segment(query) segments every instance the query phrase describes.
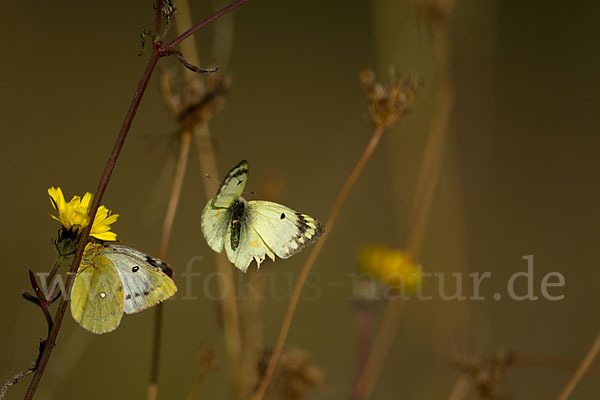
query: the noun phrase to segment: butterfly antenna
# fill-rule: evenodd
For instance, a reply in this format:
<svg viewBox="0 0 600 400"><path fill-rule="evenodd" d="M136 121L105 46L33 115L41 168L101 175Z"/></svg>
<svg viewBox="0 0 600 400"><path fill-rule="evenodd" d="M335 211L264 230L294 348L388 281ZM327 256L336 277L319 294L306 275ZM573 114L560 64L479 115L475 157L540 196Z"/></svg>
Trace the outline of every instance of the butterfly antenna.
<svg viewBox="0 0 600 400"><path fill-rule="evenodd" d="M212 177L210 174L206 173L205 176L207 178L220 184L222 182L216 178Z"/></svg>

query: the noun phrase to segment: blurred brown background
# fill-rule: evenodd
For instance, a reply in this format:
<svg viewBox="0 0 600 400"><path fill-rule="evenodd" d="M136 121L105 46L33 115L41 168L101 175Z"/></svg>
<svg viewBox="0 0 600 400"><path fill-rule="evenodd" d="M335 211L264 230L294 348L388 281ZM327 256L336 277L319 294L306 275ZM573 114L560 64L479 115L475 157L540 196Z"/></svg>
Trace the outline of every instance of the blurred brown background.
<svg viewBox="0 0 600 400"><path fill-rule="evenodd" d="M487 301L410 301L390 358L373 395L373 399L446 399L459 375L451 358L455 352L481 356L499 348L542 361L513 367L500 393L516 399L554 399L573 371L545 359L576 363L585 354L598 330L598 293L600 276L597 259L600 191L598 118L600 3L591 2L525 2L460 0L452 18L453 77L457 92L445 157L420 261L427 272L492 272L492 278L481 287ZM235 41L227 70L234 81L224 109L211 124L222 173L245 157L252 169L248 186L260 198L261 184L272 179L283 183L277 200L325 221L338 191L365 146L371 131L357 74L364 68L373 66L382 80L392 64L407 76L421 77L426 85L411 114L385 137L351 192L336 225L315 266L313 283L321 288L320 297L301 302L287 342L306 350L327 375L330 389L315 394L314 399L347 399L354 374L354 327L349 274L356 272L355 249L370 242L402 247L418 169L433 112L437 81L428 22L404 1L313 1L291 2L254 0L234 13ZM4 2L3 9L2 107L3 143L1 153L4 267L1 281L0 380L28 366L37 352L37 340L46 334L41 312L19 296L28 289L27 270L47 271L55 257L51 241L58 227L48 216L51 210L45 189L60 185L67 197L94 190L149 54L138 58L140 29L153 27L152 1L91 3L68 1ZM186 291L181 273L193 256L205 257L192 267L204 275L214 272L214 258L200 232L200 217L204 204L201 180L205 179L194 152L189 165L168 258L175 271L180 294L167 304L159 398L185 398L198 372L194 356L199 345L215 348L222 367L205 378L198 398L224 399L229 391L217 302L203 295L203 277L194 278L192 292L199 300L182 301ZM116 332L98 337L84 331L68 315L36 398L142 398L146 392L153 311L125 317ZM142 103L102 204L122 215L114 228L123 242L151 254L157 250L176 152L172 137L177 128L164 107L155 77ZM556 270L566 277L563 301L493 301L492 293L504 292L510 275L527 268L523 256L534 254L536 295L543 275ZM280 296L266 300L264 344L274 344L293 283L308 253L304 252L290 259L262 265ZM577 387L573 399L597 399L600 395L598 368ZM202 62L221 62L211 58L212 26L197 34ZM212 2L191 2L196 22L212 11ZM29 378L9 391L9 398L20 398L28 384ZM342 287L329 286L327 282L345 282ZM216 281L207 285L216 294Z"/></svg>

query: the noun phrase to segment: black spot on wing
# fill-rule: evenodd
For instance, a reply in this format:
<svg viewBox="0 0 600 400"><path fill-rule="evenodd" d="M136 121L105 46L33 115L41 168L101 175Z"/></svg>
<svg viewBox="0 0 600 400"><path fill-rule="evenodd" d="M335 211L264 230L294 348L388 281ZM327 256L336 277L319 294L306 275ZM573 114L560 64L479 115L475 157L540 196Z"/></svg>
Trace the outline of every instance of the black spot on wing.
<svg viewBox="0 0 600 400"><path fill-rule="evenodd" d="M281 220L285 219L286 215L285 217L285 213L282 213L280 217L280 219L283 219Z"/></svg>
<svg viewBox="0 0 600 400"><path fill-rule="evenodd" d="M133 267L132 268L132 272L134 273L138 271L139 271L139 266L135 266Z"/></svg>
<svg viewBox="0 0 600 400"><path fill-rule="evenodd" d="M127 300L131 300L132 296L129 294L127 295L126 295L125 299Z"/></svg>

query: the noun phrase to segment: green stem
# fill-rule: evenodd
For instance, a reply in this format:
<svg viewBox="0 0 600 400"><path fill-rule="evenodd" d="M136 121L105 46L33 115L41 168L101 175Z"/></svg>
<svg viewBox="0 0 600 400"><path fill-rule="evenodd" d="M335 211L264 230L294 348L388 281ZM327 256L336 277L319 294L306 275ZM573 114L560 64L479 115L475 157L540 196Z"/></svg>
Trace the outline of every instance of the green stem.
<svg viewBox="0 0 600 400"><path fill-rule="evenodd" d="M46 298L47 300L51 300L53 296L56 285L53 285L52 283L61 265L65 258L65 254L59 254L53 266L50 271L48 276L46 279L47 286L45 287L50 287L47 294L46 293ZM48 286L48 285L52 285L53 286Z"/></svg>

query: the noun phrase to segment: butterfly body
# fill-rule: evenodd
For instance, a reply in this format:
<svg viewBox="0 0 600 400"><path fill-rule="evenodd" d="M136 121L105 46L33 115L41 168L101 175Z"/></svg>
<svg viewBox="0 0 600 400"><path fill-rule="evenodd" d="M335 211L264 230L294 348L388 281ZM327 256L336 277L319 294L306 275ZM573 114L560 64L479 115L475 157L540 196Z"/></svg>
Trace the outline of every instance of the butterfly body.
<svg viewBox="0 0 600 400"><path fill-rule="evenodd" d="M139 312L157 304L171 297L178 290L171 278L173 274L168 264L137 250L117 244L100 244L90 243L86 248L85 254L74 281L71 293L71 312L74 319L83 327L91 332L99 334L112 331L117 328L124 312L128 314Z"/></svg>
<svg viewBox="0 0 600 400"><path fill-rule="evenodd" d="M202 220L202 231L210 247L215 251L220 253L224 247L229 260L238 268L245 272L253 259L259 267L267 256L274 261L276 256L283 258L289 258L319 238L325 228L318 220L277 203L257 200L247 201L241 197L248 174L248 165L246 161L242 161L230 171L219 188L217 195L210 200L203 211Z"/></svg>
<svg viewBox="0 0 600 400"><path fill-rule="evenodd" d="M231 242L230 247L234 250L238 249L241 232L242 225L246 220L247 214L246 216L247 202L241 196L232 206L231 230Z"/></svg>

